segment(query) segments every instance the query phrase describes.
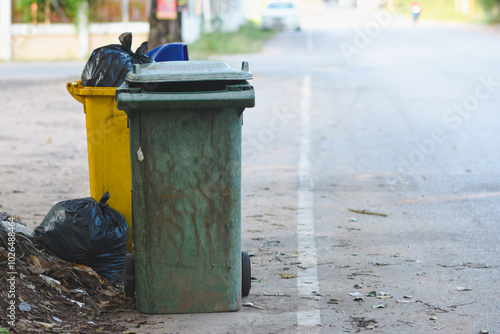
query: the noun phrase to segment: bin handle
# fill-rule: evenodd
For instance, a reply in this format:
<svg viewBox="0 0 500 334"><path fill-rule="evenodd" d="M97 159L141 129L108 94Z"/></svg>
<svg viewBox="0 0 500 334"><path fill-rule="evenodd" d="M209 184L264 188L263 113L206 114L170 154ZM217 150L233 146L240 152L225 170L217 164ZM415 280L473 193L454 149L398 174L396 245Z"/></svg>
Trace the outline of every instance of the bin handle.
<svg viewBox="0 0 500 334"><path fill-rule="evenodd" d="M85 98L81 95L79 93L80 88L82 87L80 81L76 81L74 82L68 82L66 86L68 91L73 97L74 98L81 103L84 104L85 100Z"/></svg>

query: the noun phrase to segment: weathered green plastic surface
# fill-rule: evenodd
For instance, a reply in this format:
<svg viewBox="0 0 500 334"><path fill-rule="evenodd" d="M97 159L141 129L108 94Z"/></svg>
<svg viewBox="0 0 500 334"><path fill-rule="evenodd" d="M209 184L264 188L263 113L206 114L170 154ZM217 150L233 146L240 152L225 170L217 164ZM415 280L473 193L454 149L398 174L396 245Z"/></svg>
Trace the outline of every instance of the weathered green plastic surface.
<svg viewBox="0 0 500 334"><path fill-rule="evenodd" d="M239 309L241 288L240 203L240 171L241 109L197 111L193 110L132 112L131 117L131 148L133 184L133 213L136 271L137 309L145 313L181 313L231 311ZM142 163L136 156L140 146L144 156Z"/></svg>
<svg viewBox="0 0 500 334"><path fill-rule="evenodd" d="M249 84L245 89L225 92L175 93L142 93L124 88L117 91L118 108L126 111L129 116L132 175L133 228L135 248L137 308L142 313L181 313L235 311L240 308L241 290L241 133L243 109L254 106L254 90ZM140 160L137 153L140 147L143 155ZM226 99L220 99L219 94L225 94Z"/></svg>

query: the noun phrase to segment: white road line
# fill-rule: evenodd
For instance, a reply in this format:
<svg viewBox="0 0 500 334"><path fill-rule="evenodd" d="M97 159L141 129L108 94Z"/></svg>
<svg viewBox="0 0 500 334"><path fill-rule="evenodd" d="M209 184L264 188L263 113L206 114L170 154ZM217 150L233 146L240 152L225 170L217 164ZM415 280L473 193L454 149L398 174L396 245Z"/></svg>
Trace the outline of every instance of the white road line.
<svg viewBox="0 0 500 334"><path fill-rule="evenodd" d="M311 95L311 78L310 74L306 74L303 79L302 86L302 93L300 113L300 124L301 128L300 135L299 175L298 196L297 233L299 260L305 269L297 273L297 285L299 297L314 297L313 291L319 292L319 286L317 274L317 256L315 236L313 201L313 183L311 171L311 159L310 161L311 143L310 107ZM304 299L305 302L298 305L297 318L298 327L297 332L312 333L319 332L318 324L321 324L321 316L318 302L311 299Z"/></svg>

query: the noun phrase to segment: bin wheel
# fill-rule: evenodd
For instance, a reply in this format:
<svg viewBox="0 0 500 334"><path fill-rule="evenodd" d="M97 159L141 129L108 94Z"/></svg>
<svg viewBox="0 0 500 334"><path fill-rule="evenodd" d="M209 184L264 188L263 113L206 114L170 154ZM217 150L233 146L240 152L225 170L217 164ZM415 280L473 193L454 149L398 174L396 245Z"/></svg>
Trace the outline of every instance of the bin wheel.
<svg viewBox="0 0 500 334"><path fill-rule="evenodd" d="M124 267L123 271L124 285L124 291L126 296L129 297L133 298L134 297L135 289L135 266L134 255L131 253L127 253L125 256Z"/></svg>
<svg viewBox="0 0 500 334"><path fill-rule="evenodd" d="M251 288L251 264L249 254L246 252L242 252L242 296L248 296Z"/></svg>

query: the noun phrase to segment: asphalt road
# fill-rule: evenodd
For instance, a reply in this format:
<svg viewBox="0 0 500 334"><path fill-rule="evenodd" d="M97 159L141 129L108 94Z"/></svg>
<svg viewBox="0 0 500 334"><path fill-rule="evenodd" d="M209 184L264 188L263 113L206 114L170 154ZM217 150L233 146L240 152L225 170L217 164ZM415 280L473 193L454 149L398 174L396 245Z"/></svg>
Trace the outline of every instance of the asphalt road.
<svg viewBox="0 0 500 334"><path fill-rule="evenodd" d="M221 59L238 68L243 60L250 63L256 95L256 108L245 110L243 132L242 228L242 249L251 252L254 282L249 296L242 299L243 306L239 312L211 314L159 315L119 314L116 321L140 318L144 320L135 333L336 333L366 331L381 333L459 333L500 332L499 245L500 152L497 147L499 143L500 70L497 64L500 54L499 34L492 29L461 25L410 21L385 12L360 14L354 10L333 7L312 7L304 14L302 32L280 32L260 54L231 56ZM71 175L50 181L50 186L40 185L39 193L49 198ZM78 177L69 194L60 191L54 199L86 191L88 179ZM78 76L82 64L67 64L67 71L61 77L48 70L50 79ZM73 105L81 113L81 105L67 96L59 109ZM2 64L0 77L9 79L17 75L3 69L11 66ZM42 165L51 152L45 146L37 161ZM3 208L23 210L16 198ZM20 96L25 87L14 88L4 80L4 86ZM348 209L366 210L387 216L353 212ZM86 157L81 154L75 156L84 166ZM73 127L84 124L72 117ZM279 274L292 274L297 277L285 279ZM356 300L348 293L360 293ZM374 290L377 297L365 296ZM65 95L62 78L60 93Z"/></svg>
<svg viewBox="0 0 500 334"><path fill-rule="evenodd" d="M492 29L461 25L420 22L416 24L386 12L360 14L353 10L330 7L305 16L303 32L283 33L270 43L263 54L248 59L255 76L257 107L245 112L244 135L244 242L259 260L254 270L262 282L254 283L252 303L266 307L266 311L251 311L262 319L252 322L247 332L264 333L266 322L274 323L267 332L290 332L296 324L298 332L340 333L346 330L364 330L372 326L374 332L391 333L477 333L481 331L500 332L498 278L500 228L497 222L500 212L499 144L500 71L497 65L500 53L499 34ZM259 243L251 239L260 236L256 229L271 230L263 239L281 240L275 251L283 251L281 267L256 250ZM392 298L365 297L357 302L348 293L367 294L372 291L389 294ZM289 271L297 275L294 284L284 280L276 274ZM289 298L259 296L265 292L291 294ZM349 209L368 210L388 217L353 213ZM373 308L382 304L387 308Z"/></svg>

